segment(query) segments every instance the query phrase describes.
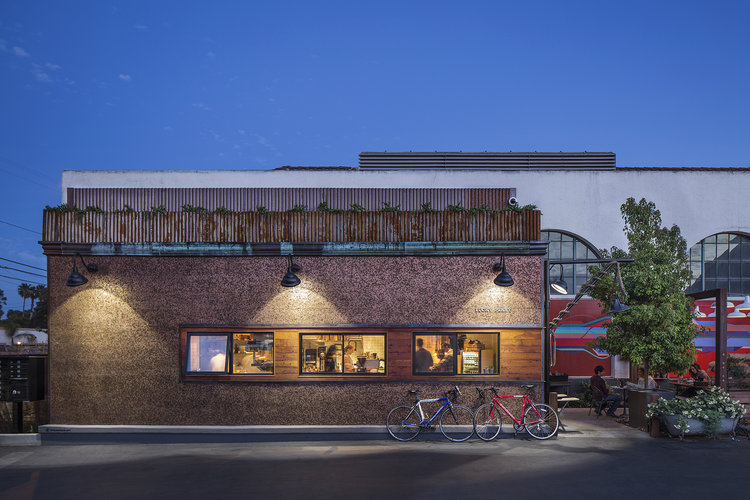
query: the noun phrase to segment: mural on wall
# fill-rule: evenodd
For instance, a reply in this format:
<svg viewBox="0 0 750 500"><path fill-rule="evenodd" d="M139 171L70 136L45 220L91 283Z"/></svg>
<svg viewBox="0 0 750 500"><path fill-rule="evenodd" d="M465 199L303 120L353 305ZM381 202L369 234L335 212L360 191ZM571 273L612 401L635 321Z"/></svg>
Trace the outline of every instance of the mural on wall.
<svg viewBox="0 0 750 500"><path fill-rule="evenodd" d="M588 345L592 340L607 333L603 325L611 317L603 314L597 301L584 299L579 302L563 319L554 332L556 343L556 363L551 368L551 372L565 373L572 376L590 376L595 366L600 364L605 367L605 375L610 375L611 363L610 357L606 352L597 350ZM750 356L750 300L730 299L727 305L727 350L729 355L740 356ZM715 358L715 314L712 306L714 301L710 299L696 301L696 316L695 323L702 328L695 340L697 352L696 360L705 369ZM568 304L569 299L551 299L550 304L550 318L556 317Z"/></svg>

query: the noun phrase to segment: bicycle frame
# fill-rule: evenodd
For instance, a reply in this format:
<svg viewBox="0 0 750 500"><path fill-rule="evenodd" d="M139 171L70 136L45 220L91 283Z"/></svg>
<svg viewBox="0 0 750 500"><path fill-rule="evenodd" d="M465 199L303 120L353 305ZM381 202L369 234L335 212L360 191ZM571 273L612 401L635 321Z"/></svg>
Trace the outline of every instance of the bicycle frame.
<svg viewBox="0 0 750 500"><path fill-rule="evenodd" d="M450 407L450 402L447 396L442 398L440 398L421 400L417 400L415 404L420 416L420 425L425 426L429 426L435 419L439 415L446 409L444 408ZM423 409L421 405L423 403L440 402L443 401L443 405L427 420Z"/></svg>
<svg viewBox="0 0 750 500"><path fill-rule="evenodd" d="M493 406L489 417L494 417L495 409L499 407L514 421L515 425L522 427L528 425L532 425L541 422L542 418L541 414L537 411L535 406L527 394L521 395L501 395L493 394ZM504 406L500 400L503 398L523 398L523 404L521 410L521 420L515 418L511 412ZM533 408L539 419L529 422L523 421L525 413L528 407Z"/></svg>

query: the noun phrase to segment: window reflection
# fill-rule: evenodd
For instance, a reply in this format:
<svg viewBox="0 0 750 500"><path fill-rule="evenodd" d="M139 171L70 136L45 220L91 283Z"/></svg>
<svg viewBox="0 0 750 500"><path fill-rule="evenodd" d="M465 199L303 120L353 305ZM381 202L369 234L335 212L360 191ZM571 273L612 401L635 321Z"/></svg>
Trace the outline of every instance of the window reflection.
<svg viewBox="0 0 750 500"><path fill-rule="evenodd" d="M190 335L188 354L188 371L193 372L218 372L222 373L226 372L227 335Z"/></svg>

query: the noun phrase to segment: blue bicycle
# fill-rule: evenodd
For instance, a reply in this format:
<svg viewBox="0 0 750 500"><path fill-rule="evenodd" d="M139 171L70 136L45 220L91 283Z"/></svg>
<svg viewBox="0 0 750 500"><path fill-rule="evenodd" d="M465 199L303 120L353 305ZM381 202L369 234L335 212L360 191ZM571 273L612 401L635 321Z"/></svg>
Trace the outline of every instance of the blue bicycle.
<svg viewBox="0 0 750 500"><path fill-rule="evenodd" d="M461 393L456 385L453 390L446 391L445 396L441 398L420 400L418 396L419 390L409 390L409 394L415 395L415 402L412 406L404 405L398 406L390 411L387 418L387 430L394 439L401 441L409 441L413 439L425 428L431 428L434 421L439 417L439 428L444 437L451 441L458 442L469 440L474 431L473 426L474 416L469 408L452 403ZM442 406L431 416L427 419L421 403L443 402Z"/></svg>

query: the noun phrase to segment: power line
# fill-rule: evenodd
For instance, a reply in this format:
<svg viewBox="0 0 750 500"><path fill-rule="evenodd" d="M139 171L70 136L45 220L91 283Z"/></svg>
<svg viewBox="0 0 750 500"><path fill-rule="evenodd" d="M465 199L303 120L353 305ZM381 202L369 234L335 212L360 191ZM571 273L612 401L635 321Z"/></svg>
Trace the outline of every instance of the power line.
<svg viewBox="0 0 750 500"><path fill-rule="evenodd" d="M0 223L1 223L20 229L33 233L42 235L42 233L38 231L33 230L14 224L1 220L0 219Z"/></svg>
<svg viewBox="0 0 750 500"><path fill-rule="evenodd" d="M10 262L27 267L28 267L40 270L46 272L46 269L41 268L34 266L26 264L20 262L5 258L0 257L0 260L2 260Z"/></svg>
<svg viewBox="0 0 750 500"><path fill-rule="evenodd" d="M46 275L42 275L40 274L22 270L6 266L0 265L0 268L5 269L7 269L23 273L41 277L46 278Z"/></svg>
<svg viewBox="0 0 750 500"><path fill-rule="evenodd" d="M37 282L38 281L25 280L18 278L10 276L0 274L0 278L1 277L7 278L23 282L24 283L32 283L47 286L43 283Z"/></svg>
<svg viewBox="0 0 750 500"><path fill-rule="evenodd" d="M37 173L39 177L48 175L47 174L31 167L19 163L0 156L0 163L4 163L15 168L12 171L6 168L0 167L0 171L4 171L8 174L18 178L27 182L30 182L47 189L59 189L58 185L54 187L50 184L42 183L31 177L20 175L17 170L26 171L32 171Z"/></svg>

